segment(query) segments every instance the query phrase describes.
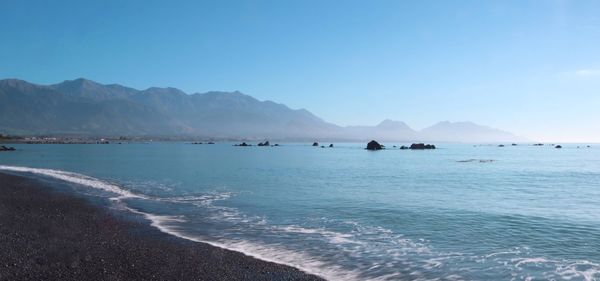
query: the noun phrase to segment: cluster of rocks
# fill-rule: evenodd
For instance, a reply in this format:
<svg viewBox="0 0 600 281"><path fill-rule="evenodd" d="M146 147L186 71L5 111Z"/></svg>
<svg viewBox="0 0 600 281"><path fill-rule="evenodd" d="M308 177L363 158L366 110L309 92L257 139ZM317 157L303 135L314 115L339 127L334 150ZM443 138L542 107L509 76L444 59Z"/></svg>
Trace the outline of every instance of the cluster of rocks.
<svg viewBox="0 0 600 281"><path fill-rule="evenodd" d="M404 150L410 149L415 150L436 149L435 145L430 144L418 143L414 143L409 146L409 147L402 145L399 149ZM377 141L373 140L367 144L366 150L380 150L385 148L385 146L380 144Z"/></svg>
<svg viewBox="0 0 600 281"><path fill-rule="evenodd" d="M418 143L413 143L408 149L419 150L430 149L436 149L435 145L430 144ZM407 149L405 146L403 146L405 150L406 149ZM401 149L403 149L402 146Z"/></svg>
<svg viewBox="0 0 600 281"><path fill-rule="evenodd" d="M0 151L15 151L16 149L14 147L0 146Z"/></svg>
<svg viewBox="0 0 600 281"><path fill-rule="evenodd" d="M315 142L311 145L314 147L318 147L319 145L319 143L317 142ZM332 144L332 143L327 147L332 148L335 146ZM323 145L319 147L324 148L327 146L325 146Z"/></svg>
<svg viewBox="0 0 600 281"><path fill-rule="evenodd" d="M246 144L248 143L244 142L240 144L236 144L233 146L242 146L244 147L249 146L253 146L250 144Z"/></svg>
<svg viewBox="0 0 600 281"><path fill-rule="evenodd" d="M279 144L275 144L271 145L269 141L264 141L266 142L260 142L256 145L261 147L268 146L274 147L275 146L279 146ZM245 147L252 146L252 144L249 144L245 142L240 143L242 144L236 144L233 146L240 146Z"/></svg>

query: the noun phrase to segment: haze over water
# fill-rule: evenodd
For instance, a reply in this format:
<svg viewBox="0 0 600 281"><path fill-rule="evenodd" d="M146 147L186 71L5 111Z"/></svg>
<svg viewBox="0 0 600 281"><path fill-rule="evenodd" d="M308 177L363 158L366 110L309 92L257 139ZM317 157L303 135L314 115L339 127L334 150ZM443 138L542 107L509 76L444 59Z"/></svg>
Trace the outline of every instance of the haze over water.
<svg viewBox="0 0 600 281"><path fill-rule="evenodd" d="M193 145L181 143L151 143L147 144L73 145L15 145L17 152L0 154L0 170L35 174L45 178L65 180L77 191L90 196L114 199L109 204L119 210L144 215L163 231L186 238L240 251L261 258L295 266L333 280L547 280L594 280L600 276L600 150L596 145L570 144L559 150L549 146L538 147L527 145L501 147L458 144L438 144L438 149L430 151L402 151L391 147L405 143L386 143L388 149L374 152L364 150L364 144L335 144L335 148L319 148L304 144L283 144L279 147L235 147L228 143L209 145Z"/></svg>

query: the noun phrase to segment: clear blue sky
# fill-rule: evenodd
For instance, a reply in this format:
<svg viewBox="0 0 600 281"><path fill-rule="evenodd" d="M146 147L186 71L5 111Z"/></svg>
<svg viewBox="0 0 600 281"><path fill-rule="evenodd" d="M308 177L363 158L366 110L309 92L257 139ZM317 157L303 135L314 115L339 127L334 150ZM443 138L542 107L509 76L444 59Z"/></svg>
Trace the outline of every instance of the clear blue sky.
<svg viewBox="0 0 600 281"><path fill-rule="evenodd" d="M238 90L262 100L267 99L283 103L293 108L305 108L328 121L343 125L373 125L387 118L404 121L417 130L442 120L461 121L467 120L503 129L540 141L600 141L600 1L444 1L310 1L47 1L0 0L0 78L17 78L43 84L84 77L104 83L117 83L142 89L152 86L173 86L190 93L214 90Z"/></svg>

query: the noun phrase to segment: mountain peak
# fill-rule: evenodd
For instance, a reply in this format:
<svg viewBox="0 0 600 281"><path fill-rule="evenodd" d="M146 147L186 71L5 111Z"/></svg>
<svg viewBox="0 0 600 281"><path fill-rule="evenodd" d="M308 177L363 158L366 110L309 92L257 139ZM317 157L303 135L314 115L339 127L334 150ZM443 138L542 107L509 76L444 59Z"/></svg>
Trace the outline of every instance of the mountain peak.
<svg viewBox="0 0 600 281"><path fill-rule="evenodd" d="M84 91L88 91L94 88L102 87L103 85L88 79L82 78L78 78L73 80L66 80L62 82L57 84L51 85L53 88L72 93L76 92L80 93Z"/></svg>
<svg viewBox="0 0 600 281"><path fill-rule="evenodd" d="M378 128L391 129L410 129L410 127L408 125L401 121L393 120L389 119L385 119L377 125Z"/></svg>
<svg viewBox="0 0 600 281"><path fill-rule="evenodd" d="M66 80L60 83L50 85L51 88L72 98L82 98L91 99L97 101L101 100L116 99L126 97L137 91L135 89L124 87L118 84L104 85L94 81L84 78L78 78L73 80Z"/></svg>
<svg viewBox="0 0 600 281"><path fill-rule="evenodd" d="M480 125L470 121L457 121L453 122L449 121L442 121L433 125L428 128L424 129L425 130L432 128L443 128L447 129L454 128L452 129L462 128L466 129L467 128L477 128L494 129L487 126Z"/></svg>
<svg viewBox="0 0 600 281"><path fill-rule="evenodd" d="M66 80L60 83L54 85L63 85L75 87L80 87L94 85L102 85L94 81L84 78L76 78L78 79L70 80Z"/></svg>
<svg viewBox="0 0 600 281"><path fill-rule="evenodd" d="M185 94L186 96L186 93L179 89L172 87L151 87L147 89L142 91L143 92L148 93L152 93L171 94Z"/></svg>
<svg viewBox="0 0 600 281"><path fill-rule="evenodd" d="M525 139L516 136L508 132L486 126L481 125L468 121L453 122L447 121L442 121L420 131L421 135L427 140L437 141L438 140L448 140L462 142L481 142L516 141L524 141Z"/></svg>
<svg viewBox="0 0 600 281"><path fill-rule="evenodd" d="M23 80L11 78L8 79L4 79L0 80L0 85L10 86L11 87L15 87L19 85L32 84L28 82Z"/></svg>
<svg viewBox="0 0 600 281"><path fill-rule="evenodd" d="M0 91L3 90L12 89L17 91L28 92L37 90L45 86L43 86L38 85L23 80L11 78L12 79L6 79L0 80Z"/></svg>

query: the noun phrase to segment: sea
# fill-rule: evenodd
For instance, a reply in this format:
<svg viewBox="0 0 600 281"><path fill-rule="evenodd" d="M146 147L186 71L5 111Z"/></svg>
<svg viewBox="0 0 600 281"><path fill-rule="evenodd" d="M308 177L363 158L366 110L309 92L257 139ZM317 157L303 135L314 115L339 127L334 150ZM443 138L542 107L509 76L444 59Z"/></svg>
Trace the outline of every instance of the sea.
<svg viewBox="0 0 600 281"><path fill-rule="evenodd" d="M386 149L378 151L365 150L366 143L335 143L333 148L312 147L312 143L282 143L275 147L237 147L233 143L195 144L179 142L150 142L115 144L13 144L17 151L0 153L0 171L68 183L73 192L92 198L105 200L111 209L140 217L159 230L175 236L240 252L264 260L292 266L331 280L600 280L600 144L563 144L561 150L551 146L479 144L436 143L436 150L399 150L401 143L385 143Z"/></svg>

